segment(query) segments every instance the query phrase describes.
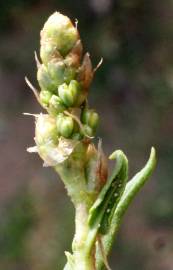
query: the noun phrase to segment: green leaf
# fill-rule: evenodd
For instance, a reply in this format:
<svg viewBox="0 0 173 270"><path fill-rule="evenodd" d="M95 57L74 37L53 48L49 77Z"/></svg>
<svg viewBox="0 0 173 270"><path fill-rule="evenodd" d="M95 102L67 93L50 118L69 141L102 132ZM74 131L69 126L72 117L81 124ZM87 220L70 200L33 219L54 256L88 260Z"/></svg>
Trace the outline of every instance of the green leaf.
<svg viewBox="0 0 173 270"><path fill-rule="evenodd" d="M110 157L110 159L115 159L116 161L116 165L111 176L108 180L104 187L102 189L95 202L91 208L89 212L89 216L88 221L89 225L91 228L96 227L98 227L99 232L103 234L105 234L108 230L116 207L124 191L126 183L128 171L128 162L126 157L121 150L116 150Z"/></svg>
<svg viewBox="0 0 173 270"><path fill-rule="evenodd" d="M116 235L120 226L123 216L128 207L133 199L137 193L143 186L149 178L153 171L154 171L156 164L156 153L154 148L152 147L149 159L144 168L133 177L127 184L124 192L115 210L110 227L110 228L107 234L102 237L103 247L104 245L104 251L106 255L106 257L109 253ZM97 262L97 268L98 270L102 269L103 263L104 265L103 260L100 252L98 248L97 249L97 254L96 258Z"/></svg>

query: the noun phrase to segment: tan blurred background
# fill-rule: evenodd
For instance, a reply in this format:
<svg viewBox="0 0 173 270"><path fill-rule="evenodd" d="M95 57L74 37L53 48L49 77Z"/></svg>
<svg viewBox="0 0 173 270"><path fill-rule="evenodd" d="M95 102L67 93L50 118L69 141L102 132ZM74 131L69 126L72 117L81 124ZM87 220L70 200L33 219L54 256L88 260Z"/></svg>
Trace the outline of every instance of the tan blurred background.
<svg viewBox="0 0 173 270"><path fill-rule="evenodd" d="M130 159L130 177L142 167L147 159L152 145L156 147L158 154L158 167L151 180L137 197L127 213L111 256L111 263L112 269L121 270L173 270L173 264L173 89L173 2L169 0L164 1L150 0L87 0L83 1L59 0L40 1L28 0L2 0L0 6L0 160L0 270L48 270L52 269L61 270L65 262L64 250L69 250L74 228L74 210L59 179L52 169L42 167L42 163L37 155L31 155L26 152L26 148L33 145L34 127L34 118L22 115L23 112L38 113L41 109L23 80L26 74L37 87L36 76L36 68L34 58L34 50L39 51L39 32L48 16L56 10L70 16L73 20L78 19L78 24L85 50L90 52L95 66L103 56L104 63L97 73L90 92L90 104L97 109L102 119L99 131L99 137L103 138L104 148L107 154L118 148L122 149Z"/></svg>

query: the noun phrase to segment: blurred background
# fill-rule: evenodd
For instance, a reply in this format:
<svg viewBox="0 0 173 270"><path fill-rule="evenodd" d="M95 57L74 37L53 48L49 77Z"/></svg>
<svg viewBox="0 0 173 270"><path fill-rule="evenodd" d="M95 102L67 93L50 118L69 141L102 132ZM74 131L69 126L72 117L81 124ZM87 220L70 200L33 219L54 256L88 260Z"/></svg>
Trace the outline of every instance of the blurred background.
<svg viewBox="0 0 173 270"><path fill-rule="evenodd" d="M42 162L37 155L31 155L26 152L26 147L34 145L34 118L27 116L22 116L23 112L37 113L41 110L32 93L24 82L25 74L38 87L36 80L36 67L34 59L34 50L39 51L39 32L48 16L56 10L70 16L73 20L78 19L78 24L85 50L90 52L94 65L103 57L105 62L97 72L90 93L90 104L99 112L102 119L98 135L103 139L105 152L109 154L115 149L120 148L126 153L130 161L130 177L142 167L147 160L152 144L156 147L158 154L158 166L152 178L136 198L125 217L111 256L111 263L112 269L121 270L173 270L173 114L173 1L141 0L87 0L83 1L59 0L40 1L28 0L1 1L0 15L0 150L0 270L47 270L54 269L61 270L65 262L64 249L69 251L74 229L74 211L62 184L52 169L42 167Z"/></svg>

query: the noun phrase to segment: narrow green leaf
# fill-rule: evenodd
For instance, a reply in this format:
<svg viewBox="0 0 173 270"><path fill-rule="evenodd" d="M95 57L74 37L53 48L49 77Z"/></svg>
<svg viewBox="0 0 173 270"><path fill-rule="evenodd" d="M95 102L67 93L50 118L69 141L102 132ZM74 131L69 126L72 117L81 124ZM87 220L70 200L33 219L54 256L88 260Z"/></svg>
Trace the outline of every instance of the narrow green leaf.
<svg viewBox="0 0 173 270"><path fill-rule="evenodd" d="M89 216L88 221L89 225L91 228L95 227L99 227L99 232L103 234L105 234L108 230L116 207L124 191L126 183L128 170L128 162L126 157L123 153L122 151L118 150L111 155L110 159L115 159L116 161L116 165L111 176L108 180L106 184L101 191L92 207L91 208L89 212Z"/></svg>
<svg viewBox="0 0 173 270"><path fill-rule="evenodd" d="M156 165L156 153L154 148L152 146L151 153L149 159L144 168L133 177L127 184L124 192L115 210L110 227L109 231L106 235L102 236L102 240L106 256L108 256L114 240L119 228L124 214L132 200L140 189L141 189L146 182L149 178L152 173L153 172ZM102 257L98 248L97 249L97 268L98 270L102 269L104 263Z"/></svg>

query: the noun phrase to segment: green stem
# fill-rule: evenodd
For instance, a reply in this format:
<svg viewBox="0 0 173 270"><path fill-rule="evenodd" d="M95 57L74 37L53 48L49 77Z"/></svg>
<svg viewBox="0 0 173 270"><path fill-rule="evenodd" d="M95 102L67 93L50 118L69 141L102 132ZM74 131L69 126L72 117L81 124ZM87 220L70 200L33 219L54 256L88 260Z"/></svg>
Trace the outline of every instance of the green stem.
<svg viewBox="0 0 173 270"><path fill-rule="evenodd" d="M69 270L95 270L95 243L94 243L88 247L87 242L88 236L90 229L88 224L88 220L89 210L95 199L96 195L96 191L92 191L88 192L87 183L84 172L83 165L81 169L80 163L73 163L73 167L71 165L73 161L73 157L62 164L56 165L55 169L58 173L63 181L67 190L69 196L70 196L75 208L76 213L75 214L75 234L73 242L72 247L73 254L66 253L67 258L68 262L64 269Z"/></svg>
<svg viewBox="0 0 173 270"><path fill-rule="evenodd" d="M88 222L88 212L89 208L85 203L81 203L81 204L76 205L76 216L75 220L76 230L72 246L74 261L74 266L75 264L74 270L95 270L95 255L94 246L88 251L87 246L86 246L89 229Z"/></svg>
<svg viewBox="0 0 173 270"><path fill-rule="evenodd" d="M90 206L91 205L87 205L86 202L75 205L76 212L75 217L75 227L76 227L75 231L75 235L73 240L72 247L73 254L66 252L67 259L67 263L64 268L64 270L96 270L95 249L95 245L90 246L90 249L88 249L87 241L90 230L88 224L88 213Z"/></svg>

